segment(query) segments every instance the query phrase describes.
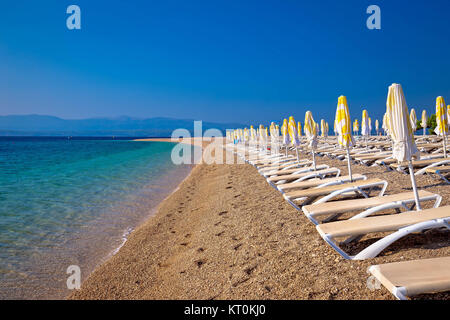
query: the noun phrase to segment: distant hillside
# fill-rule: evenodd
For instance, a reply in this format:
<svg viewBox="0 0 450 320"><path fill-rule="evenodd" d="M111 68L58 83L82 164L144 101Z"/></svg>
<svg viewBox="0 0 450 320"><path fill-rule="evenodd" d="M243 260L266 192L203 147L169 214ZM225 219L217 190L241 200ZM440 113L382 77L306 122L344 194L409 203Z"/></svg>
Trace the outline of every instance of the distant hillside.
<svg viewBox="0 0 450 320"><path fill-rule="evenodd" d="M11 115L7 116L0 116L0 136L9 136L13 135L28 136L32 135L41 136L64 136L68 135L73 136L129 136L138 137L142 136L151 137L170 137L174 129L183 128L189 130L193 136L193 130L194 120L188 119L155 118L141 119L133 118L124 116L116 118L95 118L76 120L67 120L52 116L38 115ZM230 129L244 127L244 124L232 123L224 123L202 122L203 131L211 128L215 128L225 132L226 129Z"/></svg>

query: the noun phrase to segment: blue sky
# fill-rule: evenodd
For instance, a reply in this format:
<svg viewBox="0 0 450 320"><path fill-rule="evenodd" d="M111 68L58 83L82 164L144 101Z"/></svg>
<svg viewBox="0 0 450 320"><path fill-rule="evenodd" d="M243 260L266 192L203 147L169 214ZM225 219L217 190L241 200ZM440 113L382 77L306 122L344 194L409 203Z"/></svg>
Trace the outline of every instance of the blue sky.
<svg viewBox="0 0 450 320"><path fill-rule="evenodd" d="M418 116L424 108L434 113L435 98L441 94L450 105L450 0L416 1L347 0L343 1L320 0L304 2L297 0L273 1L219 0L199 1L89 1L81 0L29 1L17 0L3 3L0 12L0 114L46 114L72 119L92 117L112 117L126 115L140 118L161 116L222 122L265 123L292 115L303 122L305 110L311 110L316 121L322 118L332 122L339 94L347 96L352 117L361 117L362 107L366 108L373 119L380 118L384 112L388 86L394 82L403 84L409 108L415 108ZM66 28L66 9L71 3L81 7L82 29L71 31ZM381 7L381 30L367 30L366 25L366 9L371 3Z"/></svg>

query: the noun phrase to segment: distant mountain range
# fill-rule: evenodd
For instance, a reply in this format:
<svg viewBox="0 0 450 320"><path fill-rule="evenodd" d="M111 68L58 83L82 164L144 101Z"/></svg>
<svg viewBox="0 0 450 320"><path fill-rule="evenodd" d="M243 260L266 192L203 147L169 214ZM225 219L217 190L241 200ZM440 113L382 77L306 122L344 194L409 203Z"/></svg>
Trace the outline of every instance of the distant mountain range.
<svg viewBox="0 0 450 320"><path fill-rule="evenodd" d="M6 116L0 116L0 136L107 136L158 137L170 137L175 129L182 128L189 130L193 136L194 126L194 120L188 119L157 118L139 119L125 116L114 118L94 118L75 120L67 120L52 116L40 115L10 115ZM224 133L226 129L231 129L247 126L243 124L233 123L226 123L202 122L203 133L206 129L215 128L220 130Z"/></svg>

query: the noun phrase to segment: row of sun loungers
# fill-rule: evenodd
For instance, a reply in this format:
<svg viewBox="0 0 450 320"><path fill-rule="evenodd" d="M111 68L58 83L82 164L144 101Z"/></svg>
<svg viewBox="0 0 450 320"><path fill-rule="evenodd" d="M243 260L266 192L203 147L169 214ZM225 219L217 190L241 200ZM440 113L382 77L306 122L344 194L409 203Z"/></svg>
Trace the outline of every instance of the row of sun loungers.
<svg viewBox="0 0 450 320"><path fill-rule="evenodd" d="M340 170L326 165L313 166L310 160L297 161L297 156L283 154L267 155L257 150L236 149L236 145L231 145L234 152L248 163L252 164L271 186L280 191L285 200L302 213L315 225L320 236L338 253L346 259L359 260L374 258L394 242L410 234L432 229L450 229L450 206L440 207L442 196L421 189L418 194L420 203L431 202L432 208L414 212L415 200L413 192L384 195L389 182L378 178L367 179L365 175L340 176ZM369 272L400 300L419 294L450 290L450 257L445 257L372 266ZM373 141L359 141L356 148L350 153L351 160L362 165L378 165L405 173L408 165L398 164L391 157L391 141L371 139ZM421 169L415 174L433 174L450 183L443 174L450 173L450 160L444 159L442 154L426 154L427 158L413 162L413 167ZM365 235L389 233L352 256L341 247L360 241ZM346 159L347 153L334 147L333 140L329 140L316 150L319 155L342 160ZM423 152L429 152L440 147L439 143L427 144L424 137ZM347 219L335 221L345 214ZM386 214L387 211L395 210L396 214Z"/></svg>

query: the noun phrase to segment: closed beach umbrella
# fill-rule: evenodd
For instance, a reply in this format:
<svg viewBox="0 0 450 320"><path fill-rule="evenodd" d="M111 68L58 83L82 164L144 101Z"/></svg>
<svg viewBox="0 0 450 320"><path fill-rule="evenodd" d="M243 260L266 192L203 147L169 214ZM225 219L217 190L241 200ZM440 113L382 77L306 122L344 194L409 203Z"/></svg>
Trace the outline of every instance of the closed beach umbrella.
<svg viewBox="0 0 450 320"><path fill-rule="evenodd" d="M336 120L335 118L334 124L334 128L333 129L335 136L337 135Z"/></svg>
<svg viewBox="0 0 450 320"><path fill-rule="evenodd" d="M302 122L298 121L297 130L298 137L301 137L302 135L302 128L301 123Z"/></svg>
<svg viewBox="0 0 450 320"><path fill-rule="evenodd" d="M325 125L326 125L326 131L325 129L326 137L328 137L329 129L329 125L327 121Z"/></svg>
<svg viewBox="0 0 450 320"><path fill-rule="evenodd" d="M324 137L325 137L325 120L323 119L321 119L321 136Z"/></svg>
<svg viewBox="0 0 450 320"><path fill-rule="evenodd" d="M305 115L304 127L304 131L305 135L306 136L308 141L309 147L312 151L313 161L314 170L316 170L315 151L315 150L317 146L317 128L316 123L315 123L311 112L307 111Z"/></svg>
<svg viewBox="0 0 450 320"><path fill-rule="evenodd" d="M377 136L378 135L379 127L379 122L377 118L375 121L375 127Z"/></svg>
<svg viewBox="0 0 450 320"><path fill-rule="evenodd" d="M423 129L423 135L427 134L426 133L427 123L428 118L427 120L427 114L426 110L423 110L422 115L421 121L421 125Z"/></svg>
<svg viewBox="0 0 450 320"><path fill-rule="evenodd" d="M437 135L441 135L443 137L444 157L447 157L446 142L446 137L448 130L448 124L447 111L445 107L445 102L443 97L439 96L436 100L436 117L437 127L435 128L435 132Z"/></svg>
<svg viewBox="0 0 450 320"><path fill-rule="evenodd" d="M413 132L415 132L417 128L417 118L416 113L414 108L412 108L410 114L411 125Z"/></svg>
<svg viewBox="0 0 450 320"><path fill-rule="evenodd" d="M284 119L283 122L283 124L281 128L281 132L283 137L283 143L285 146L285 151L286 157L288 154L288 146L290 142L290 138L288 132L288 123L287 119Z"/></svg>
<svg viewBox="0 0 450 320"><path fill-rule="evenodd" d="M393 158L400 162L408 161L410 174L417 208L417 210L421 210L419 201L417 188L412 165L412 158L419 159L420 155L419 151L415 143L406 101L401 84L392 84L389 88L387 100L387 107L386 111L387 115L387 125L389 129L390 135L393 141Z"/></svg>
<svg viewBox="0 0 450 320"><path fill-rule="evenodd" d="M450 130L450 105L447 105L447 117L448 127Z"/></svg>
<svg viewBox="0 0 450 320"><path fill-rule="evenodd" d="M366 148L368 148L367 136L368 137L370 133L369 123L369 119L367 110L363 110L362 114L361 131L361 135L364 136L366 143Z"/></svg>
<svg viewBox="0 0 450 320"><path fill-rule="evenodd" d="M388 131L387 122L387 113L385 113L383 117L383 120L382 127L385 132L386 135L389 135Z"/></svg>
<svg viewBox="0 0 450 320"><path fill-rule="evenodd" d="M288 124L288 131L292 145L295 146L296 150L297 161L299 162L299 158L298 147L300 145L300 141L298 135L298 133L295 120L293 116L290 116Z"/></svg>
<svg viewBox="0 0 450 320"><path fill-rule="evenodd" d="M370 116L369 119L369 123L368 121L369 125L369 135L371 135L372 129L372 124Z"/></svg>
<svg viewBox="0 0 450 320"><path fill-rule="evenodd" d="M351 124L352 124L348 108L347 100L345 96L339 96L336 113L336 126L338 134L338 142L341 147L345 148L347 152L348 168L350 179L352 181L351 161L349 149L354 146L355 142L351 133Z"/></svg>
<svg viewBox="0 0 450 320"><path fill-rule="evenodd" d="M354 124L354 130L356 134L358 133L359 129L359 123L358 119L355 119Z"/></svg>
<svg viewBox="0 0 450 320"><path fill-rule="evenodd" d="M363 110L362 114L361 131L361 135L366 136L367 136L370 134L369 123L369 119L368 115L367 110Z"/></svg>

